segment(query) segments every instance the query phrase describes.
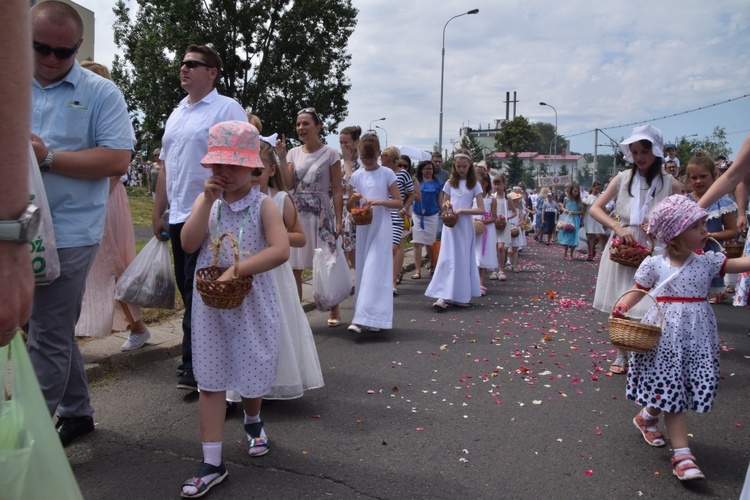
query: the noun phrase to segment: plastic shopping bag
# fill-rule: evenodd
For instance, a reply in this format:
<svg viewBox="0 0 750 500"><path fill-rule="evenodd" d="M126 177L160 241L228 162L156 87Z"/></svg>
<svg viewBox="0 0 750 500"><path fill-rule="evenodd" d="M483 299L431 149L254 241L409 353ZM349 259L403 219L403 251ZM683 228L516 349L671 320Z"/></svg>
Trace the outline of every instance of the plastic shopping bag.
<svg viewBox="0 0 750 500"><path fill-rule="evenodd" d="M587 254L589 250L588 251L588 246L586 230L583 227L578 230L578 242L576 247L576 251L580 253Z"/></svg>
<svg viewBox="0 0 750 500"><path fill-rule="evenodd" d="M336 260L328 266L322 248L316 248L314 251L313 266L313 297L317 309L321 311L325 311L340 303L350 295L352 286L351 279L351 274L339 239L336 246L337 250Z"/></svg>
<svg viewBox="0 0 750 500"><path fill-rule="evenodd" d="M23 341L21 335L17 334L10 344L0 349L0 375L9 374L12 390L11 399L6 400L4 392L0 398L0 498L6 500L46 498L75 499L83 498L54 427ZM6 370L10 357L10 371Z"/></svg>
<svg viewBox="0 0 750 500"><path fill-rule="evenodd" d="M33 148L29 142L29 190L30 202L39 208L41 216L41 222L38 234L30 242L32 258L32 264L36 285L46 285L51 283L60 276L60 265L56 245L51 214L44 185Z"/></svg>
<svg viewBox="0 0 750 500"><path fill-rule="evenodd" d="M173 269L170 258L170 251L167 241L162 241L154 237L144 247L123 273L115 287L115 299L133 305L150 308L169 309L175 309L175 282Z"/></svg>

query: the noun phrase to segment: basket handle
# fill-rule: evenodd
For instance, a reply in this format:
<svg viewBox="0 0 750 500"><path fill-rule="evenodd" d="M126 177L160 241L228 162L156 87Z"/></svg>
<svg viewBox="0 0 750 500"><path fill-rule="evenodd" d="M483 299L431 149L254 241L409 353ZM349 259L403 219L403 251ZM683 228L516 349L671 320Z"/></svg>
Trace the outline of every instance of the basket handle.
<svg viewBox="0 0 750 500"><path fill-rule="evenodd" d="M220 251L223 239L227 236L231 241L234 255L233 274L233 278L235 279L239 278L239 246L237 241L231 232L226 232L221 235L218 240L213 243L213 251L214 253L211 266L217 266Z"/></svg>
<svg viewBox="0 0 750 500"><path fill-rule="evenodd" d="M654 303L656 305L659 316L659 328L662 328L663 321L663 317L662 310L658 303L649 293L645 291L640 289L635 288L627 290L618 297L614 302L612 309L613 310L620 301L626 294L634 292L640 293L645 295L649 297ZM611 312L610 313L610 317L612 317Z"/></svg>

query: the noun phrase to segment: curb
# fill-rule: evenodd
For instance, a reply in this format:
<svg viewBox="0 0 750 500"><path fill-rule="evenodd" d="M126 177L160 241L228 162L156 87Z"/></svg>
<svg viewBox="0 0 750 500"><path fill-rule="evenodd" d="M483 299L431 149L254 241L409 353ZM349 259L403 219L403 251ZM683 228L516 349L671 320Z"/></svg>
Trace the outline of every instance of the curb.
<svg viewBox="0 0 750 500"><path fill-rule="evenodd" d="M89 384L94 384L117 372L136 368L145 364L175 358L182 358L182 318L184 310L177 312L166 321L157 325L149 325L149 330L152 335L147 344L143 347L136 350L124 352L120 350L121 345L127 340L128 332L117 332L104 337L88 338L79 338L79 348L83 357L86 374ZM306 314L316 310L312 291L311 278L303 283L303 293L302 308ZM403 266L404 273L415 270L413 262ZM412 248L406 250L405 255L411 255ZM352 282L354 282L354 270L352 269ZM354 295L354 285L350 294Z"/></svg>

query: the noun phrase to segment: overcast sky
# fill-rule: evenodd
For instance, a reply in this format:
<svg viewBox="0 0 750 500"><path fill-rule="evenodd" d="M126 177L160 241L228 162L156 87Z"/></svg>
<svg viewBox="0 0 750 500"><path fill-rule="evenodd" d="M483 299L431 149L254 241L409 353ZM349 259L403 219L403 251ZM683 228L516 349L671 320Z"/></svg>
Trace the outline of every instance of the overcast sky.
<svg viewBox="0 0 750 500"><path fill-rule="evenodd" d="M538 105L541 100L557 108L558 132L570 139L572 152L594 152L594 128L602 129L615 140L629 135L634 122L648 121L662 130L667 141L683 135L709 136L715 126L723 126L734 154L750 131L750 9L746 0L595 1L591 0L543 1L513 0L480 0L441 2L430 0L352 0L359 11L357 26L348 46L353 58L348 74L353 87L348 95L349 115L340 126L357 124L366 130L372 121L385 116L378 130L382 142L391 145L407 144L429 150L438 141L442 34L447 19L477 7L480 13L452 19L446 28L444 102L443 150L459 139L459 127L484 128L505 116L505 93L517 91L517 112L533 122L556 123L553 109ZM96 60L110 66L116 50L112 38L112 0L75 0L96 13ZM329 137L327 142L338 149L337 137ZM125 0L132 10L137 8L136 0ZM599 144L609 143L600 135ZM612 152L607 146L599 152Z"/></svg>

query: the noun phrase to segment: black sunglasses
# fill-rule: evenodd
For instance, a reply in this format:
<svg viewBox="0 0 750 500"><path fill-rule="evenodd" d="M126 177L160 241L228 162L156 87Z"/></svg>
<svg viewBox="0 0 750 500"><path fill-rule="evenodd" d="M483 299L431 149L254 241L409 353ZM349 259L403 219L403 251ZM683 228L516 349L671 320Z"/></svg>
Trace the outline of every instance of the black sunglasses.
<svg viewBox="0 0 750 500"><path fill-rule="evenodd" d="M397 163L397 166L404 168L409 168L410 165L409 164L401 163Z"/></svg>
<svg viewBox="0 0 750 500"><path fill-rule="evenodd" d="M194 60L183 60L180 65L180 67L185 66L190 69L193 69L200 66L200 67L213 68L213 66L209 64L200 61Z"/></svg>
<svg viewBox="0 0 750 500"><path fill-rule="evenodd" d="M72 48L60 47L54 48L46 44L35 41L33 41L33 50L40 55L45 57L54 54L57 59L61 60L68 59L74 55L79 47L77 42Z"/></svg>

